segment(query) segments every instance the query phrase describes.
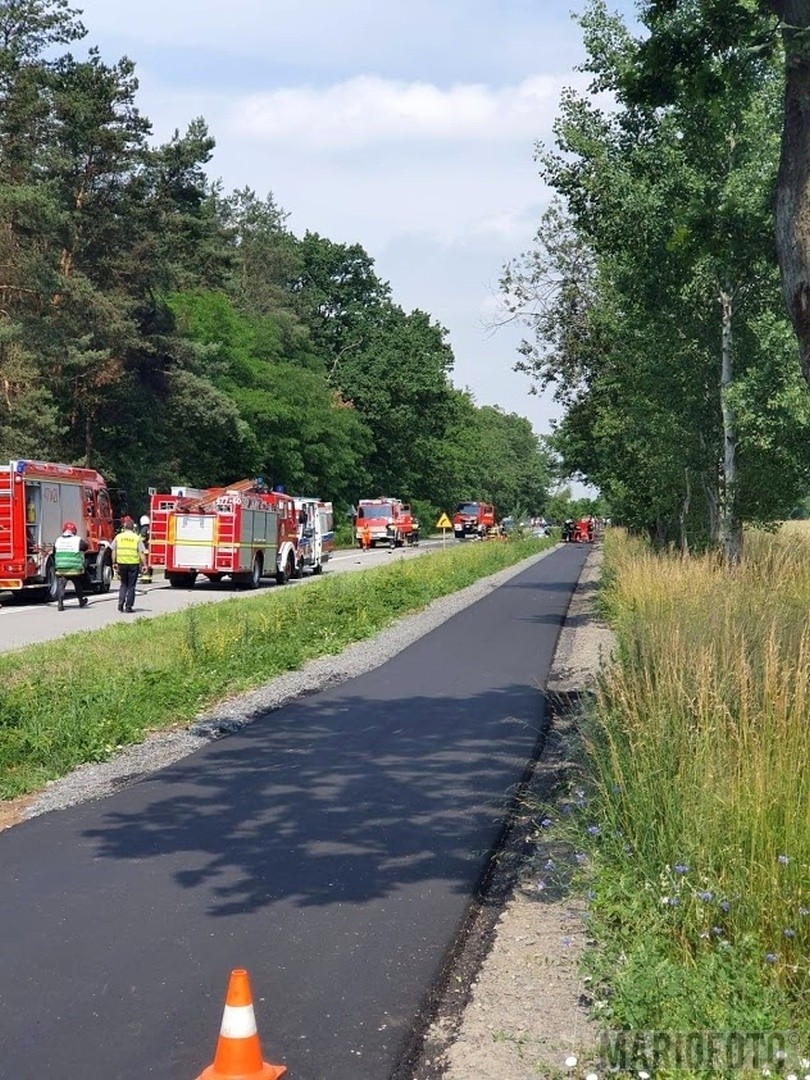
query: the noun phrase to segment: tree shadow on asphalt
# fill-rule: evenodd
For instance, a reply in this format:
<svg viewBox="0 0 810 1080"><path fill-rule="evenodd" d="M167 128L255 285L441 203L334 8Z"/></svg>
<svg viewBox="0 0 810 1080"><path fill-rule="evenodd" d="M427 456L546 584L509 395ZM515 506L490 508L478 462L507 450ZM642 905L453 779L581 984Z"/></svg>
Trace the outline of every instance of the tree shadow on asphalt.
<svg viewBox="0 0 810 1080"><path fill-rule="evenodd" d="M180 855L186 867L175 872L175 880L183 889L207 891L207 911L212 917L257 911L282 900L300 906L358 903L388 896L415 882L470 894L481 879L489 853L497 843L518 784L542 737L545 695L531 686L509 686L466 697L461 689L446 697L388 698L381 678L375 696L358 696L350 684L267 714L239 733L211 745L126 792L128 810L109 810L100 826L85 831L100 858L138 860Z"/></svg>

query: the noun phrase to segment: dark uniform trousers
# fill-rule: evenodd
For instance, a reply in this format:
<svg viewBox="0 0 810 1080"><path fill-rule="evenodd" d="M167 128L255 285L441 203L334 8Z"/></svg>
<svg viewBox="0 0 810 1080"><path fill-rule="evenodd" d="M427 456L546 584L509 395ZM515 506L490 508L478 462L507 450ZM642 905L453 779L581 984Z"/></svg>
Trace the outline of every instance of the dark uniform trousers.
<svg viewBox="0 0 810 1080"><path fill-rule="evenodd" d="M120 579L120 584L118 598L118 610L132 612L134 604L136 583L138 578L140 563L129 564L118 562L118 568Z"/></svg>

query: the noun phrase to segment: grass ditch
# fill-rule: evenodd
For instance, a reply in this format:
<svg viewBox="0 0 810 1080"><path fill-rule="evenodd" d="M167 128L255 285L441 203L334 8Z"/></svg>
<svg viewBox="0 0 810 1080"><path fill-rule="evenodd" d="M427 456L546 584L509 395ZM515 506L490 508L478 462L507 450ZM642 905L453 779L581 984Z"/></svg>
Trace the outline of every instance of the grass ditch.
<svg viewBox="0 0 810 1080"><path fill-rule="evenodd" d="M0 798L7 799L36 790L82 763L102 761L124 746L141 741L147 733L187 724L202 710L235 693L257 687L278 674L299 668L308 660L335 653L379 631L403 615L420 610L435 599L457 591L552 545L550 540L518 540L501 543L466 545L359 573L331 574L300 588L269 590L261 595L187 608L175 614L117 624L100 631L78 634L0 657Z"/></svg>
<svg viewBox="0 0 810 1080"><path fill-rule="evenodd" d="M589 895L589 931L597 944L584 958L597 1018L604 1029L640 1032L799 1033L799 1045L787 1045L788 1058L760 1062L768 1069L805 1075L810 1054L810 561L810 538L798 531L746 536L746 562L730 570L714 559L660 555L616 532L606 542L601 604L619 639L616 663L601 679L594 707L582 725L590 785L579 785L557 819L545 821L571 840L573 856ZM754 1075L718 1065L708 1068L682 1062L678 1072L663 1040L658 1058L641 1039L627 1068L663 1077Z"/></svg>

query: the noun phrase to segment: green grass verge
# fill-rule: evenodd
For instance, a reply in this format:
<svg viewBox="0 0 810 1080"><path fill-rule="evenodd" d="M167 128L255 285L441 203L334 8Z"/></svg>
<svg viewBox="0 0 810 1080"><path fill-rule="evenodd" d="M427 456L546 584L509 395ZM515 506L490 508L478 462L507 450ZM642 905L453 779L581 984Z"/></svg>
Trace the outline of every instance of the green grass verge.
<svg viewBox="0 0 810 1080"><path fill-rule="evenodd" d="M590 895L589 930L597 946L585 956L598 1016L604 1029L679 1032L800 1032L795 1060L771 1065L802 1076L810 1070L797 1059L810 1057L810 627L810 544L789 537L749 536L745 564L729 571L715 559L657 555L616 533L606 546L602 604L618 634L617 665L603 678L595 706L582 725L587 759L583 771L594 787L584 785L550 827L573 843ZM633 1065L659 1077L673 1076L674 1062L642 1055ZM678 1076L730 1076L723 1068L678 1072Z"/></svg>
<svg viewBox="0 0 810 1080"><path fill-rule="evenodd" d="M368 637L400 617L548 547L551 541L524 541L466 545L359 573L330 574L301 588L269 590L261 595L192 607L175 614L118 624L100 631L80 634L0 656L0 798L6 799L35 790L82 763L104 760L120 747L142 740L147 732L186 724L206 707L234 693L255 687L318 656L337 653L352 643Z"/></svg>

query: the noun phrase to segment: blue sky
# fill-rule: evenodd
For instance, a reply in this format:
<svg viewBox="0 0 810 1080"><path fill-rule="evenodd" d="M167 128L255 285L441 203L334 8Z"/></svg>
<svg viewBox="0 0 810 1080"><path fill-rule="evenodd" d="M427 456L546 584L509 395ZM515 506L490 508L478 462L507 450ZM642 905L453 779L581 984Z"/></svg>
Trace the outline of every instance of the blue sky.
<svg viewBox="0 0 810 1080"><path fill-rule="evenodd" d="M73 0L89 33L85 44L97 44L109 63L125 54L136 62L140 85L139 103L161 141L202 114L218 144L209 172L229 189L249 186L262 196L271 191L298 236L308 228L338 242L361 243L374 259L379 276L391 283L394 299L406 309L421 308L447 328L456 359L454 382L470 388L479 404L496 404L530 418L538 434L546 433L557 410L549 399L528 395L529 381L512 371L520 333L513 327L490 331L502 264L529 246L548 197L532 159L536 140L549 141L562 87L586 83L574 67L582 60L581 35L569 11L582 9L582 0L207 0ZM630 15L633 0L622 0L609 6Z"/></svg>

